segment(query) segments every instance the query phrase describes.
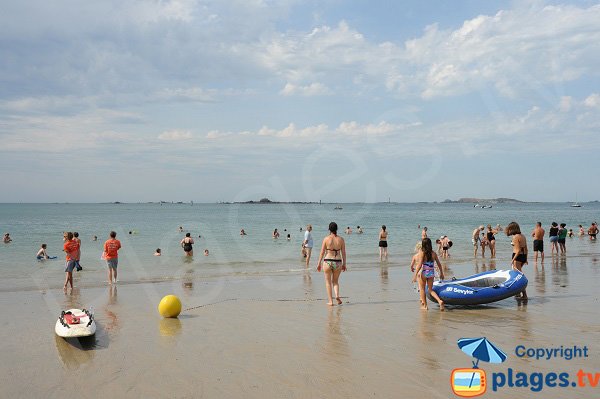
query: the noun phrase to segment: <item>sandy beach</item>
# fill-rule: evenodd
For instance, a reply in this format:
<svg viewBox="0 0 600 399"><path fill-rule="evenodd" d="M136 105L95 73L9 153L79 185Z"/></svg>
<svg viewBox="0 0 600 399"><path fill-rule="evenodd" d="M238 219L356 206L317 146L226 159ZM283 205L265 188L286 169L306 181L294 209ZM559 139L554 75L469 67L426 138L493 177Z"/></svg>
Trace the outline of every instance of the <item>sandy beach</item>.
<svg viewBox="0 0 600 399"><path fill-rule="evenodd" d="M140 397L190 398L196 397L297 398L337 396L354 398L375 397L452 397L448 378L453 368L470 366L472 360L457 348L456 339L463 337L486 336L509 354L508 364L487 366L488 372L504 370L508 367L530 372L593 370L600 370L597 315L598 293L590 284L600 278L597 261L575 258L568 263L547 261L544 267L528 267L530 302L522 306L512 299L478 308L450 308L442 313L433 303L428 312L421 311L406 268L348 272L342 276L343 305L331 308L325 305L322 275L315 273L291 276L263 276L259 278L201 280L179 280L167 283L142 283L73 290L73 294L65 295L61 290L0 292L0 308L5 316L0 331L2 353L0 397L64 397L64 386L81 391L77 396L95 398ZM53 326L60 309L92 305L99 325L96 336L88 340L65 340L54 336ZM516 344L535 346L588 345L591 357L584 359L538 361L514 357ZM173 292L182 299L184 311L178 319L162 319L155 310L160 297ZM514 397L516 391L524 398L532 394L527 388L494 391L495 397ZM566 390L581 397L596 397L591 387ZM565 398L565 390L545 388L544 397Z"/></svg>

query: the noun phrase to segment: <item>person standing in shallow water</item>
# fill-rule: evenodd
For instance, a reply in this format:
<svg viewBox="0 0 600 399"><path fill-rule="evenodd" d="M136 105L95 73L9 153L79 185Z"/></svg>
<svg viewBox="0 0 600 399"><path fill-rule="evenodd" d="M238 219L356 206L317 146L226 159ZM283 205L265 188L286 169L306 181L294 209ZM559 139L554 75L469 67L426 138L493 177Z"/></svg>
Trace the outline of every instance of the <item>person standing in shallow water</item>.
<svg viewBox="0 0 600 399"><path fill-rule="evenodd" d="M427 299L425 293L425 285L427 285L429 291L434 299L438 302L441 311L444 311L444 303L434 290L432 289L435 276L435 264L437 264L440 275L440 280L444 280L444 273L437 254L433 251L431 241L428 237L421 240L421 251L417 256L415 262L417 266L414 271L413 279L413 283L418 281L421 304L421 309L428 310Z"/></svg>
<svg viewBox="0 0 600 399"><path fill-rule="evenodd" d="M388 254L387 246L388 248L387 238L388 234L386 230L386 226L384 225L383 224L380 232L379 235L379 241L380 261L382 261L387 260Z"/></svg>
<svg viewBox="0 0 600 399"><path fill-rule="evenodd" d="M337 235L338 225L334 222L329 223L329 230L330 234L323 239L322 246L318 260L317 271L320 272L323 268L328 299L327 305L332 306L334 305L333 301L332 288L338 305L342 304L339 291L339 278L342 271L346 271L346 249L344 239Z"/></svg>
<svg viewBox="0 0 600 399"><path fill-rule="evenodd" d="M544 263L544 256L543 239L545 235L545 231L542 227L542 222L537 222L535 227L532 233L533 240L533 250L535 254L534 260L537 264L538 254L539 252L541 255L541 262Z"/></svg>
<svg viewBox="0 0 600 399"><path fill-rule="evenodd" d="M77 232L73 232L74 240L78 242L79 246L79 248L76 255L76 270L79 271L83 270L82 266L80 265L81 253L81 240L79 237L79 233Z"/></svg>
<svg viewBox="0 0 600 399"><path fill-rule="evenodd" d="M568 234L568 230L566 228L566 224L561 222L560 227L558 233L558 245L562 255L566 253L566 238Z"/></svg>
<svg viewBox="0 0 600 399"><path fill-rule="evenodd" d="M491 254L491 258L495 258L496 254L495 239L495 234L499 233L496 229L495 231L490 224L488 224L487 229L486 237L488 241L488 246L489 244Z"/></svg>
<svg viewBox="0 0 600 399"><path fill-rule="evenodd" d="M63 236L64 241L63 250L66 254L66 261L65 270L66 276L63 291L66 292L69 284L73 291L73 271L77 265L76 259L79 248L79 243L73 239L74 237L72 232L66 232Z"/></svg>
<svg viewBox="0 0 600 399"><path fill-rule="evenodd" d="M193 256L193 247L194 241L191 237L191 234L188 232L184 238L185 239L182 239L180 243L187 257L188 256Z"/></svg>
<svg viewBox="0 0 600 399"><path fill-rule="evenodd" d="M557 255L559 253L558 240L558 232L559 230L558 225L556 222L552 222L551 226L549 230L549 240L551 244L551 254L554 255L555 250Z"/></svg>
<svg viewBox="0 0 600 399"><path fill-rule="evenodd" d="M512 222L506 227L505 231L507 236L512 236L512 244L513 248L512 261L512 268L522 273L522 267L528 263L527 258L528 253L527 244L525 236L521 234L520 227L517 222ZM528 297L525 289L520 294L515 297L518 299L527 300Z"/></svg>
<svg viewBox="0 0 600 399"><path fill-rule="evenodd" d="M117 270L118 266L118 252L121 248L121 244L119 240L116 239L116 232L112 231L109 234L109 239L105 241L104 246L104 250L103 257L106 261L108 269L108 283L111 284L118 282L118 274Z"/></svg>
<svg viewBox="0 0 600 399"><path fill-rule="evenodd" d="M308 224L305 231L303 244L305 256L306 256L306 265L307 269L309 267L312 251L313 246L312 229L312 225Z"/></svg>
<svg viewBox="0 0 600 399"><path fill-rule="evenodd" d="M481 243L479 235L482 230L483 230L484 226L480 226L473 231L472 236L472 243L474 247L474 257L477 257L478 248ZM484 250L485 248L482 244L482 257L484 257Z"/></svg>

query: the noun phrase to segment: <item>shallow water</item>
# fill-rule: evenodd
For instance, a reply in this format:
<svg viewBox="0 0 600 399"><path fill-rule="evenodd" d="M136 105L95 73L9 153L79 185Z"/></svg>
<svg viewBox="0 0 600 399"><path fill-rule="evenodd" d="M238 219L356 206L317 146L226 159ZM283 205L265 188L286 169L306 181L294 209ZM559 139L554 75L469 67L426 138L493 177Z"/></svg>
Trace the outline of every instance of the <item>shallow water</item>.
<svg viewBox="0 0 600 399"><path fill-rule="evenodd" d="M318 255L319 244L325 235L329 221L336 221L340 228L362 226L364 234L343 235L347 242L349 267L356 269L379 268L377 239L380 226L386 223L389 234L389 267L407 266L421 232L417 225L428 226L430 238L446 234L452 239L451 258L444 263L450 268L466 267L465 273L478 270L472 259L471 231L480 224L505 225L514 220L520 223L526 234L539 219L546 227L551 221L564 222L576 232L578 223L586 227L600 215L600 203L584 204L584 208L572 208L567 204L499 204L490 209L473 208L470 204L384 204L343 204L343 210L334 210L334 204L273 204L267 205L251 204L72 204L0 204L0 229L11 234L13 243L0 245L0 290L34 289L61 286L64 257L62 250L62 231L78 231L82 240L82 264L85 270L77 278L80 286L96 286L104 283L106 266L100 258L103 243L110 230L115 230L123 245L120 255L120 281L125 283L240 275L301 274L305 264L299 253L305 224L312 223L315 248L313 252L313 267ZM600 246L586 239L574 238L567 241L569 257L598 257ZM502 233L497 236L497 265L507 266L511 253L510 240ZM180 225L196 240L194 258L185 258L179 243L184 235L177 230ZM34 256L42 243L48 244L48 254L58 256L59 260L38 262ZM281 232L280 240L272 240L271 235L275 227ZM154 249L162 248L163 256L153 257ZM202 256L205 248L211 252L208 257ZM245 229L247 236L238 235L241 228ZM98 236L98 241L91 241L94 235ZM288 232L292 240L284 239Z"/></svg>
<svg viewBox="0 0 600 399"><path fill-rule="evenodd" d="M428 312L419 310L417 293L412 287L408 263L420 232L416 225L427 225L433 237L446 233L454 240L450 259L442 261L448 276L464 276L487 270L508 268L511 249L507 236L497 236L498 259L472 259L470 233L478 224L520 222L525 232L537 221L587 225L598 215L598 208L571 209L565 204L532 204L497 206L490 210L473 209L470 205L414 204L344 205L342 211L333 211L333 205L135 205L62 205L0 205L0 225L12 235L15 242L0 246L0 310L4 316L0 333L0 397L64 397L64 386L75 380L84 380L87 388L77 394L82 397L299 397L451 397L450 374L453 369L470 367L472 358L459 351L456 341L464 337L486 337L508 354L506 363L480 365L489 374L513 370L528 373L570 372L572 380L578 371L600 372L599 323L600 245L585 238L568 239L566 256L549 256L543 264L532 262L523 268L529 280L527 304L511 298L493 304L475 307L450 307L443 313L432 303ZM341 227L361 225L366 233L348 235L349 271L341 276L342 307L326 307L323 275L304 269L299 253L300 233L292 233L292 242L271 240L272 227L294 231L308 222L313 224L316 243L323 237L329 220L337 220ZM59 254L63 230L78 230L83 240L83 272L75 274L75 289L67 294L62 293L63 260L39 262L32 260L41 242L46 242L52 255ZM89 340L62 340L53 335L54 323L62 308L92 308L98 324L97 334ZM495 397L596 398L599 387L546 388L537 394L527 387L502 389L485 394ZM105 265L99 258L104 237L111 228L117 231L124 247L120 259L120 281L117 286L105 286ZM520 344L529 347L589 346L589 358L538 360L516 357L515 347ZM203 237L196 246L196 254L208 246L212 255L184 258L178 244L183 235L177 230L180 225ZM184 310L179 319L165 320L157 315L156 305L166 293L180 296ZM390 232L390 261L381 265L377 259L377 232L384 222ZM158 245L165 251L161 258L151 256ZM250 234L245 237L238 236L241 227ZM99 242L90 241L91 235L99 235Z"/></svg>

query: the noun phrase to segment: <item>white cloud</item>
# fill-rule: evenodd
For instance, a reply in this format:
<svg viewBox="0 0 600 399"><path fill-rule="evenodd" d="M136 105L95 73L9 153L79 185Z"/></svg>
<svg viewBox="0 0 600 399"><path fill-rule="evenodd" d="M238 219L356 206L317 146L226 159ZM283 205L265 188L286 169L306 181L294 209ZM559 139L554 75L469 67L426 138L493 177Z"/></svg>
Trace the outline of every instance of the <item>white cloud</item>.
<svg viewBox="0 0 600 399"><path fill-rule="evenodd" d="M373 43L343 20L337 27L322 26L304 34L293 32L276 36L258 48L264 66L289 82L283 93L293 92L298 82L316 80L329 84L333 82L366 86L374 84L404 95L419 93L424 98L455 95L494 87L501 95L511 97L526 91L535 91L540 84L555 84L575 80L587 74L598 75L596 66L600 61L600 4L587 8L572 6L546 6L530 3L514 9L501 11L491 16L481 15L465 22L457 29L440 29L435 24L427 27L422 36L399 44L389 42Z"/></svg>
<svg viewBox="0 0 600 399"><path fill-rule="evenodd" d="M305 148L334 142L346 148L354 148L361 151L371 151L378 156L387 157L399 157L423 151L432 146L442 148L450 154L468 156L503 151L512 151L517 145L523 152L540 150L555 152L570 148L587 148L600 145L600 138L595 133L600 126L600 122L583 99L569 98L570 108L556 113L567 101L565 97L546 107L535 105L523 112L510 115L505 114L500 117L490 116L477 116L433 123L425 123L414 117L411 122L402 124L383 121L375 123L361 123L357 121L343 121L332 128L324 123L300 127L297 123L291 123L280 129L265 125L254 131L209 132L206 137L213 139L215 145L221 145L226 142L228 148L246 150L249 145L262 147L271 151L289 151L293 148ZM589 95L588 100L596 95Z"/></svg>
<svg viewBox="0 0 600 399"><path fill-rule="evenodd" d="M350 136L383 135L387 135L394 132L405 130L406 126L402 125L392 124L383 121L377 124L361 124L355 121L348 122L341 122L334 132Z"/></svg>
<svg viewBox="0 0 600 399"><path fill-rule="evenodd" d="M280 92L283 96L299 95L308 97L315 96L329 95L332 94L331 90L321 83L316 82L306 86L296 85L288 82Z"/></svg>
<svg viewBox="0 0 600 399"><path fill-rule="evenodd" d="M192 87L188 88L167 88L160 90L154 95L157 100L167 101L171 101L175 100L182 101L207 102L214 102L218 93L218 90L208 90L198 87Z"/></svg>
<svg viewBox="0 0 600 399"><path fill-rule="evenodd" d="M188 131L178 130L168 130L170 131L165 131L162 133L157 137L159 140L168 141L173 141L188 140L193 138L192 132Z"/></svg>
<svg viewBox="0 0 600 399"><path fill-rule="evenodd" d="M584 105L587 107L592 108L596 108L600 107L600 96L598 93L594 93L587 97L584 101Z"/></svg>
<svg viewBox="0 0 600 399"><path fill-rule="evenodd" d="M592 65L599 60L600 42L600 6L593 6L586 9L572 6L542 6L527 4L512 10L501 11L492 16L481 16L465 21L462 27L456 30L439 30L434 26L429 28L423 37L407 42L409 60L417 66L429 66L422 95L428 97L454 95L489 86L495 87L502 95L512 96L517 93L535 89L538 84L566 82L576 79L586 74L597 74Z"/></svg>

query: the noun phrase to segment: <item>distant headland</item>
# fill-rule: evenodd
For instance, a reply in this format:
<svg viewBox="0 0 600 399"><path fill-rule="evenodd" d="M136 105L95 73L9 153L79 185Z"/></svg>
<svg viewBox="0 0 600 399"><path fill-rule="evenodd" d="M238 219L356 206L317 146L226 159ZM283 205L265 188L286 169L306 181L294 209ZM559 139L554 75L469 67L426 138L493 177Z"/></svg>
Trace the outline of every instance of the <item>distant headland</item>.
<svg viewBox="0 0 600 399"><path fill-rule="evenodd" d="M525 202L516 199L508 198L496 198L490 199L476 198L472 198L466 197L468 198L461 198L457 200L453 200L447 199L441 203L471 203L475 204L479 203L494 204L500 204L523 203Z"/></svg>
<svg viewBox="0 0 600 399"><path fill-rule="evenodd" d="M293 201L287 201L283 202L279 201L272 201L268 198L263 198L255 202L254 200L239 202L233 202L236 204L318 204L322 202L317 202Z"/></svg>

